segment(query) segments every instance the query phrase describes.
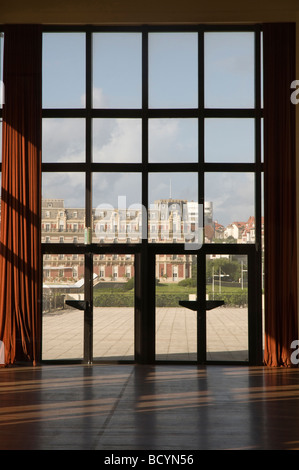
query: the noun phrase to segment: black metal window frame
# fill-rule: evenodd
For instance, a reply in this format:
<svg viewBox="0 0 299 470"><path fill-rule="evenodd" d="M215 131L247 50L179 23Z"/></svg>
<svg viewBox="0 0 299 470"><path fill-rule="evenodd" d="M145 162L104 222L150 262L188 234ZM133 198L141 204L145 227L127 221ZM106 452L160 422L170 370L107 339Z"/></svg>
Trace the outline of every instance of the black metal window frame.
<svg viewBox="0 0 299 470"><path fill-rule="evenodd" d="M42 118L85 118L85 141L86 161L82 163L42 163L42 174L53 172L80 172L85 174L85 198L86 226L91 226L92 214L92 174L103 172L136 172L141 174L142 182L142 206L148 209L148 181L149 173L160 172L196 172L198 176L198 203L204 205L205 177L206 172L250 172L254 174L255 182L255 203L256 237L255 244L234 245L224 244L207 244L196 252L199 265L198 276L198 295L205 295L205 257L207 253L249 254L252 269L254 273L249 301L256 314L251 331L251 349L256 351L251 358L250 363L259 363L261 356L261 276L262 244L261 231L263 163L261 159L261 124L263 113L261 102L261 25L198 25L194 26L144 26L140 27L48 26L43 28L43 33L62 33L81 32L86 34L86 106L81 109L43 109ZM204 32L253 32L255 39L255 106L249 109L205 109L204 104ZM92 107L92 34L98 32L136 32L142 34L142 107L137 109L96 109ZM148 96L148 37L151 32L194 32L198 34L198 107L190 109L149 109ZM155 351L154 299L155 279L153 261L156 254L184 253L184 245L151 243L145 237L141 243L109 244L42 244L42 254L85 254L85 281L92 279L93 265L93 254L110 253L126 253L135 255L136 284L135 289L135 358L137 362L144 363L155 362ZM204 161L204 122L206 117L223 118L253 118L255 122L255 161L251 163L209 163ZM148 157L148 123L150 118L172 118L170 117L191 118L198 118L198 163L150 163ZM140 118L142 123L142 161L138 163L96 163L92 161L92 119L99 118ZM92 362L92 311L85 315L84 362ZM92 305L92 283L85 282L85 298Z"/></svg>

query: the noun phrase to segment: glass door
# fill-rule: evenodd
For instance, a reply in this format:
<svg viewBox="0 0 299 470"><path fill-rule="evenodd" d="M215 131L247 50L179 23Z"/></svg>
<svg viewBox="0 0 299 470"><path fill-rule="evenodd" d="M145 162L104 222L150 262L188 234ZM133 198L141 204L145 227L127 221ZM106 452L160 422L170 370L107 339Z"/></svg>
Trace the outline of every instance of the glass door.
<svg viewBox="0 0 299 470"><path fill-rule="evenodd" d="M206 297L208 301L214 301L221 300L224 302L221 306L214 308L207 312L206 323L207 345L207 349L206 353L207 361L249 361L249 338L248 293L248 255L213 254L206 255Z"/></svg>
<svg viewBox="0 0 299 470"><path fill-rule="evenodd" d="M43 274L42 319L42 357L43 361L52 361L83 360L84 352L84 309L85 295L84 276L85 272L84 259L84 255L76 253L48 253L43 256ZM72 305L77 305L74 309Z"/></svg>
<svg viewBox="0 0 299 470"><path fill-rule="evenodd" d="M156 346L155 356L158 361L197 361L197 313L184 307L179 303L182 301L195 301L197 297L197 256L190 254L156 254L155 306Z"/></svg>
<svg viewBox="0 0 299 470"><path fill-rule="evenodd" d="M93 259L93 334L93 361L134 361L134 326L135 322L134 307L135 302L134 255L128 254L104 253L106 254L94 254Z"/></svg>
<svg viewBox="0 0 299 470"><path fill-rule="evenodd" d="M214 246L213 254L204 248L196 252L155 254L155 360L169 362L196 362L201 364L208 363L254 364L261 363L262 353L262 343L261 339L262 321L259 303L258 277L255 270L254 251L251 246L239 248L232 246L222 250Z"/></svg>

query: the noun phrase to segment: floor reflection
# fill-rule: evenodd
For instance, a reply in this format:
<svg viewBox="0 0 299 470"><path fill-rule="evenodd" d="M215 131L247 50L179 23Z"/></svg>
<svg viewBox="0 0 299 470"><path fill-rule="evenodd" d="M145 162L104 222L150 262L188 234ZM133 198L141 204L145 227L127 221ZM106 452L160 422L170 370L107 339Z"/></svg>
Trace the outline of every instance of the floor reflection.
<svg viewBox="0 0 299 470"><path fill-rule="evenodd" d="M169 449L174 450L203 449L299 449L299 370L220 366L170 366L100 365L78 366L50 366L0 369L0 449L101 449L112 450Z"/></svg>

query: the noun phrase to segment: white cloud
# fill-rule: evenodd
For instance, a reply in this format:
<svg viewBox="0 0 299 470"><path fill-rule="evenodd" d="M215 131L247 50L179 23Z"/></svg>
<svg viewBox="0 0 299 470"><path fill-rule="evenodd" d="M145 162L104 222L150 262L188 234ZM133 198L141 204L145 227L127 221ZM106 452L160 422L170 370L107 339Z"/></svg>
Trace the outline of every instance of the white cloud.
<svg viewBox="0 0 299 470"><path fill-rule="evenodd" d="M246 222L250 216L254 215L254 176L250 173L212 173L206 176L206 201L213 201L213 218L223 225L227 225L235 221Z"/></svg>
<svg viewBox="0 0 299 470"><path fill-rule="evenodd" d="M42 190L42 195L44 199L63 199L65 204L65 208L84 208L85 204L85 175L82 173L78 173L50 172L48 173L43 173Z"/></svg>
<svg viewBox="0 0 299 470"><path fill-rule="evenodd" d="M93 108L108 108L109 106L109 100L107 96L106 96L101 88L95 88L94 86L93 91Z"/></svg>
<svg viewBox="0 0 299 470"><path fill-rule="evenodd" d="M65 162L85 162L85 121L82 119L48 119L43 119L43 137L42 156L43 162L54 162L58 163Z"/></svg>
<svg viewBox="0 0 299 470"><path fill-rule="evenodd" d="M198 154L198 150L197 142L198 124L196 119L151 119L149 122L149 162L193 162L197 161Z"/></svg>
<svg viewBox="0 0 299 470"><path fill-rule="evenodd" d="M93 138L93 162L100 162L110 163L114 162L123 162L132 163L141 162L141 121L138 119L94 119Z"/></svg>

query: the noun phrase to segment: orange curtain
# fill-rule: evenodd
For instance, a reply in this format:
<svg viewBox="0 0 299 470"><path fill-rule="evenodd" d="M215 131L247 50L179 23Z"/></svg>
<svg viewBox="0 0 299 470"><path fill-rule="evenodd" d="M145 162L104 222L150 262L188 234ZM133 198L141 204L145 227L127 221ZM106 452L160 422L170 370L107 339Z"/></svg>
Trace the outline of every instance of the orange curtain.
<svg viewBox="0 0 299 470"><path fill-rule="evenodd" d="M41 199L41 42L42 38L40 28L35 25L8 25L4 31L4 88L5 92L3 111L1 212L0 265L0 340L4 343L5 355L5 365L27 362L38 364L40 357L41 322L41 239L40 235Z"/></svg>
<svg viewBox="0 0 299 470"><path fill-rule="evenodd" d="M264 24L263 29L264 71L264 147L265 183L264 187L265 207L265 346L264 361L266 365L276 367L280 366L289 367L293 365L291 355L294 350L291 346L292 341L298 339L297 278L296 219L296 178L295 133L295 106L291 102L291 84L295 78L295 24Z"/></svg>

